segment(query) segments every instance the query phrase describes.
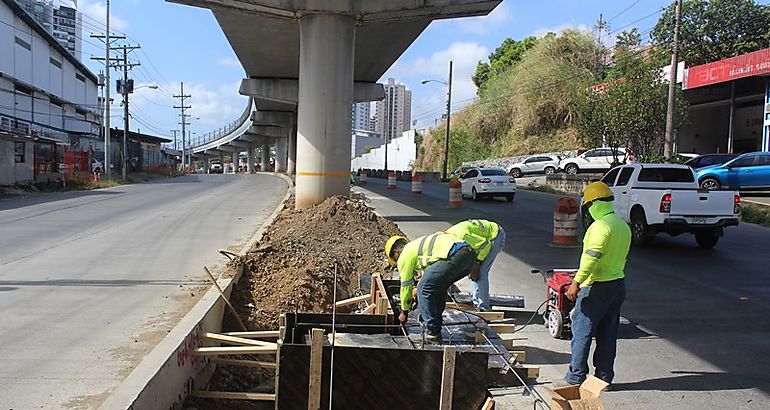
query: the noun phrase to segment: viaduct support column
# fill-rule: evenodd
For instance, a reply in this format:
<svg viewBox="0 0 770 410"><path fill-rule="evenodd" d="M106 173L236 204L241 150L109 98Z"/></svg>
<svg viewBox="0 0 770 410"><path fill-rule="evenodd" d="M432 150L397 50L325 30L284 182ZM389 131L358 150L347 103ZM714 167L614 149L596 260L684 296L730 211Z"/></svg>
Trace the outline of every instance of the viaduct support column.
<svg viewBox="0 0 770 410"><path fill-rule="evenodd" d="M252 145L247 148L247 161L246 172L249 174L253 173L254 155L255 147Z"/></svg>
<svg viewBox="0 0 770 410"><path fill-rule="evenodd" d="M268 143L264 143L262 144L261 153L261 171L264 172L268 172L269 168L270 148L269 144Z"/></svg>
<svg viewBox="0 0 770 410"><path fill-rule="evenodd" d="M297 132L297 149L296 208L305 208L321 202L327 198L336 195L349 196L349 175L351 146L350 141L351 129L350 112L353 99L353 74L355 22L353 17L334 14L307 14L300 17L300 55Z"/></svg>
<svg viewBox="0 0 770 410"><path fill-rule="evenodd" d="M287 174L291 176L295 175L296 169L296 161L297 137L296 116L293 116L290 128L289 127L288 144Z"/></svg>
<svg viewBox="0 0 770 410"><path fill-rule="evenodd" d="M287 138L276 138L275 168L275 172L280 172L285 173L287 170Z"/></svg>

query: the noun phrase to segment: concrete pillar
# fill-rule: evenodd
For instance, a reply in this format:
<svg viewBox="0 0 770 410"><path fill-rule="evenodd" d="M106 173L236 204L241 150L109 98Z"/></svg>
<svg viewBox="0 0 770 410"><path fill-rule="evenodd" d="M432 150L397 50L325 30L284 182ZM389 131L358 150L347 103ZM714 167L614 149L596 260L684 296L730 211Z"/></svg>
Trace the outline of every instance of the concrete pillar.
<svg viewBox="0 0 770 410"><path fill-rule="evenodd" d="M247 148L247 163L246 172L249 174L253 173L254 156L255 146L251 146Z"/></svg>
<svg viewBox="0 0 770 410"><path fill-rule="evenodd" d="M287 170L287 155L288 143L287 138L277 138L276 141L275 166L275 172L280 172L285 173Z"/></svg>
<svg viewBox="0 0 770 410"><path fill-rule="evenodd" d="M268 143L264 143L262 144L261 153L261 171L266 173L269 169L270 147Z"/></svg>
<svg viewBox="0 0 770 410"><path fill-rule="evenodd" d="M305 208L321 202L332 195L349 195L349 175L351 146L350 141L351 129L350 112L353 99L353 72L355 29L354 17L332 14L305 14L300 19L300 54L297 131L297 149L296 208Z"/></svg>
<svg viewBox="0 0 770 410"><path fill-rule="evenodd" d="M288 149L287 170L287 174L291 176L295 174L296 170L296 148L297 142L296 121L296 117L295 117L289 130L288 141Z"/></svg>

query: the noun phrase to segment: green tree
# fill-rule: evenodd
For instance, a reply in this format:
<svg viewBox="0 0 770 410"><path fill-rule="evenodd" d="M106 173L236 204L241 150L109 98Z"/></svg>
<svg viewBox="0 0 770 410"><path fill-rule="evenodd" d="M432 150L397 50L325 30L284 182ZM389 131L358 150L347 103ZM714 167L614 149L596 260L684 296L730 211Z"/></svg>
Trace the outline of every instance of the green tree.
<svg viewBox="0 0 770 410"><path fill-rule="evenodd" d="M504 72L513 67L522 59L526 52L535 46L539 40L535 37L531 36L519 41L507 37L497 49L488 56L489 62L485 62L479 61L475 72L472 77L473 82L480 90L487 81L494 76Z"/></svg>
<svg viewBox="0 0 770 410"><path fill-rule="evenodd" d="M616 47L623 48L627 49L636 47L640 45L642 39L641 35L636 27L633 27L632 29L624 31L620 33L616 36Z"/></svg>
<svg viewBox="0 0 770 410"><path fill-rule="evenodd" d="M702 64L723 59L764 48L770 47L770 6L757 4L754 0L684 0L681 13L680 46L680 60L685 61L689 66ZM651 38L654 44L662 47L670 52L673 42L673 31L675 10L672 4L664 12L651 33Z"/></svg>

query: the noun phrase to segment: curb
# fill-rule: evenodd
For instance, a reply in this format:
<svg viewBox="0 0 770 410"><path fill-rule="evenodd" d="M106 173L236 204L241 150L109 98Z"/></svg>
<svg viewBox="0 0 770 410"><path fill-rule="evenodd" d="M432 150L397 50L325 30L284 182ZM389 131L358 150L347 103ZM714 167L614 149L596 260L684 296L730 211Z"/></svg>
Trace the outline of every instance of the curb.
<svg viewBox="0 0 770 410"><path fill-rule="evenodd" d="M207 331L220 332L225 308L225 304L216 288L212 286L198 302L111 393L99 407L101 409L125 409L178 408L192 391L205 385L213 373L214 367L208 365L208 360L192 355L192 351L199 346L199 335ZM278 215L285 207L287 201L293 192L293 183L288 176L274 173L259 173L282 178L288 185L286 195L273 212L243 246L238 254L242 256L246 254L253 244L260 240L269 226L274 222ZM231 278L224 274L216 280L229 297L243 270L243 266L239 264Z"/></svg>

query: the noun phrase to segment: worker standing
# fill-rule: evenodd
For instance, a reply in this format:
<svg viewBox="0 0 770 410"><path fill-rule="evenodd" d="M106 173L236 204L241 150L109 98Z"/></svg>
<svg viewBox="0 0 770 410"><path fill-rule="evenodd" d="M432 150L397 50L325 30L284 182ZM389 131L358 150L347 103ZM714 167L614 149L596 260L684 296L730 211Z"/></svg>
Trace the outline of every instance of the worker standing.
<svg viewBox="0 0 770 410"><path fill-rule="evenodd" d="M596 338L596 347L593 358L595 369L595 376L611 384L613 379L621 307L625 298L624 270L631 242L631 233L627 224L614 213L613 206L614 197L608 186L601 182L593 182L585 188L583 198L583 207L588 210L594 220L585 233L580 265L573 282L567 292L567 298L576 302L572 321L571 362L563 382L557 384L580 384L586 379L588 372L588 361L592 338Z"/></svg>
<svg viewBox="0 0 770 410"><path fill-rule="evenodd" d="M389 264L397 266L400 277L400 294L401 312L398 319L402 323L406 323L409 311L412 307L415 278L415 271L422 271L422 276L417 285L417 294L418 306L423 319L427 340L441 340L442 315L446 305L447 291L452 284L469 274L475 265L476 254L466 242L456 240L451 234L439 232L418 238L410 242L403 236L393 236L386 242L385 251Z"/></svg>
<svg viewBox="0 0 770 410"><path fill-rule="evenodd" d="M470 276L471 281L470 285L473 303L481 311L491 310L489 291L489 273L492 265L497 255L504 246L506 237L504 229L497 223L481 219L471 219L456 224L445 231L451 234L458 240L462 240L470 245L477 255L478 264Z"/></svg>

